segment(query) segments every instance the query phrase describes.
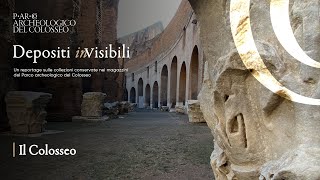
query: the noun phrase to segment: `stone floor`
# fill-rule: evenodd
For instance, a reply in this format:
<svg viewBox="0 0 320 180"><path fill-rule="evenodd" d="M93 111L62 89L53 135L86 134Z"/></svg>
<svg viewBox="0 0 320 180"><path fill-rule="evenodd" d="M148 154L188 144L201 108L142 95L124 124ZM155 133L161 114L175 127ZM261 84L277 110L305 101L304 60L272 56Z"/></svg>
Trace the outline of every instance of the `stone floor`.
<svg viewBox="0 0 320 180"><path fill-rule="evenodd" d="M49 123L46 129L64 131L63 133L54 134L37 137L14 137L3 135L0 136L1 147L0 148L0 179L8 180L15 179L28 179L37 180L54 179L71 180L75 179L79 180L94 179L180 179L184 180L191 179L213 179L213 175L209 162L209 158L213 148L212 136L208 127L204 124L192 124L188 123L187 115L178 115L174 113L162 112L141 111L131 113L118 119L104 122L94 123ZM42 145L47 143L51 148L75 148L77 151L77 155L73 157L49 157L41 156L33 157L29 156L12 158L12 142L19 144L25 143Z"/></svg>

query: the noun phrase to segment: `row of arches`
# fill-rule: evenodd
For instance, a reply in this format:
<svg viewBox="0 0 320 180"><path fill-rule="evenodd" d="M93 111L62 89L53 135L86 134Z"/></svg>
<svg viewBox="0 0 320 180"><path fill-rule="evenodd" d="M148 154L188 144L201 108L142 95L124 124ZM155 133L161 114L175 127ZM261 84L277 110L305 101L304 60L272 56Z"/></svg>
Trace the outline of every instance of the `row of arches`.
<svg viewBox="0 0 320 180"><path fill-rule="evenodd" d="M189 93L186 97L187 79L187 68L185 60L181 66L178 72L178 60L176 56L172 59L171 63L171 67L169 70L167 65L163 65L159 79L160 83L160 87L157 80L152 85L148 84L144 85L143 79L141 77L138 81L138 91L137 93L135 87L132 87L130 91L130 102L135 103L139 103L139 100L143 100L144 105L148 107L152 105L153 108L158 108L158 106L169 106L168 100L170 101L170 106L173 107L179 102L185 105L186 101L186 98L191 99L197 99L199 88L199 51L196 45L193 50L190 63L189 74ZM143 96L143 99L138 98ZM169 77L169 72L170 74L170 80ZM169 95L170 99L168 99Z"/></svg>

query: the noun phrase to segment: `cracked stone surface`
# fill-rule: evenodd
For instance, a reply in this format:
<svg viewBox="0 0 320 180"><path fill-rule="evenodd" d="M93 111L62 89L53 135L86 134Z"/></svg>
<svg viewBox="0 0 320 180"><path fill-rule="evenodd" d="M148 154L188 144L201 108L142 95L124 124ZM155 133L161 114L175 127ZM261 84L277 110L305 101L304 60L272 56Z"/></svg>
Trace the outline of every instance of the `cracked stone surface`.
<svg viewBox="0 0 320 180"><path fill-rule="evenodd" d="M222 180L241 179L259 179L263 180L296 179L306 180L313 179L320 179L320 138L319 134L320 120L319 107L299 104L284 99L272 93L257 81L246 68L242 62L234 44L231 32L229 15L230 0L205 0L201 1L189 0L200 22L201 28L201 38L206 59L203 87L198 98L200 102L201 109L215 139L215 149L211 157L211 163L216 179ZM274 77L286 87L302 95L314 98L320 98L319 69L311 68L302 64L289 55L281 45L274 34L270 18L270 1L251 0L250 12L251 26L256 46L266 65ZM304 1L294 0L290 2L290 17L295 36L300 45L310 57L319 61L320 54L319 39L320 35L319 8L319 0ZM238 33L244 32L242 24L238 25Z"/></svg>

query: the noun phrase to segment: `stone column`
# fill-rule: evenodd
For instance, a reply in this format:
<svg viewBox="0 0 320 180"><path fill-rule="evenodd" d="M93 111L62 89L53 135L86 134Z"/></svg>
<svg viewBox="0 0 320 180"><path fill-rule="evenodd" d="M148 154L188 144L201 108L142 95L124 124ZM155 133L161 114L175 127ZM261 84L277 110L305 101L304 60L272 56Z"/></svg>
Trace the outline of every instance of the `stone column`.
<svg viewBox="0 0 320 180"><path fill-rule="evenodd" d="M131 88L129 86L128 93L128 102L131 103ZM127 87L128 87L128 86L127 85Z"/></svg>
<svg viewBox="0 0 320 180"><path fill-rule="evenodd" d="M142 89L143 87L143 94L144 100L143 98L144 103L143 101L143 107L146 108L147 108L146 97L146 87L148 83L146 83L148 82L144 80L144 83Z"/></svg>
<svg viewBox="0 0 320 180"><path fill-rule="evenodd" d="M138 104L139 100L139 92L138 83L133 84L135 85L135 90L136 88L135 95L136 99L135 103Z"/></svg>
<svg viewBox="0 0 320 180"><path fill-rule="evenodd" d="M186 64L186 85L185 96L185 104L187 104L187 101L190 100L191 100L190 85L191 81L190 83L190 62L188 66L188 64ZM185 62L187 63L189 61Z"/></svg>
<svg viewBox="0 0 320 180"><path fill-rule="evenodd" d="M167 105L169 108L170 109L172 105L171 98L172 94L171 96L171 72L172 74L171 69L171 64L169 68L168 66L168 80L167 95Z"/></svg>
<svg viewBox="0 0 320 180"><path fill-rule="evenodd" d="M159 109L162 105L162 98L163 94L162 87L162 75L161 77L162 73L160 73L160 76L158 82L158 100L159 98L158 105Z"/></svg>
<svg viewBox="0 0 320 180"><path fill-rule="evenodd" d="M153 101L153 84L151 84L150 87L150 108L153 109L154 108Z"/></svg>

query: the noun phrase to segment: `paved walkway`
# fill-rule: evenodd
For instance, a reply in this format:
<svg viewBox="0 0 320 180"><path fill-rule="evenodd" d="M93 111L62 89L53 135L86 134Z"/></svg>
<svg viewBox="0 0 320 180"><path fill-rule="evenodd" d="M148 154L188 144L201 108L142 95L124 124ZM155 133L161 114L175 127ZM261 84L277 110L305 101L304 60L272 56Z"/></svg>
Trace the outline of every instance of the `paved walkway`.
<svg viewBox="0 0 320 180"><path fill-rule="evenodd" d="M34 180L57 179L75 179L79 180L94 179L179 179L183 180L190 179L213 179L213 175L209 162L210 155L213 149L212 136L208 127L204 124L190 124L187 120L187 116L161 112L142 111L140 112L134 112L124 116L123 118L110 121L97 123L49 123L47 129L64 131L64 133L41 136L43 137L33 138L0 136L1 147L0 154L1 179L30 179ZM20 157L12 158L12 142L42 145L47 144L53 148L75 148L77 151L77 155L73 157ZM2 178L5 173L7 177Z"/></svg>

